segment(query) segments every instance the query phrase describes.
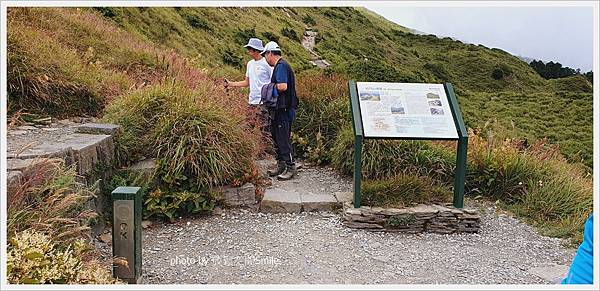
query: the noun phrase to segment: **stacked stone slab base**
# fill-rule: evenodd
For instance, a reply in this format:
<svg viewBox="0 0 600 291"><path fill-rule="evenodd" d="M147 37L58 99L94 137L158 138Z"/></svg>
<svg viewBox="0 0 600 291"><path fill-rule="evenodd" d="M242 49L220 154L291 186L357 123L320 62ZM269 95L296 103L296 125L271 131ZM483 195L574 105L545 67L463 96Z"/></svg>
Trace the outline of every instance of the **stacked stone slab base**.
<svg viewBox="0 0 600 291"><path fill-rule="evenodd" d="M383 231L407 233L417 233L428 232L445 234L458 233L475 233L479 231L481 218L476 209L458 209L448 205L421 205L405 208L387 208L363 206L359 208L354 208L351 203L344 203L344 211L343 224L351 228L364 229L374 231Z"/></svg>

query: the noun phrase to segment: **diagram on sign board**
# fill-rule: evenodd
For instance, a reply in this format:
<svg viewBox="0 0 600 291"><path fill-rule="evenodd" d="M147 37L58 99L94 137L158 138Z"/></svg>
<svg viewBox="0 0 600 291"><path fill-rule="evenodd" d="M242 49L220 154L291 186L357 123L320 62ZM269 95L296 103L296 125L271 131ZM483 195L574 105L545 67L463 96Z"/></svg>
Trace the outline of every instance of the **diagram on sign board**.
<svg viewBox="0 0 600 291"><path fill-rule="evenodd" d="M365 137L398 137L454 139L458 137L457 131L444 88L442 84L391 83L357 82L361 116Z"/></svg>

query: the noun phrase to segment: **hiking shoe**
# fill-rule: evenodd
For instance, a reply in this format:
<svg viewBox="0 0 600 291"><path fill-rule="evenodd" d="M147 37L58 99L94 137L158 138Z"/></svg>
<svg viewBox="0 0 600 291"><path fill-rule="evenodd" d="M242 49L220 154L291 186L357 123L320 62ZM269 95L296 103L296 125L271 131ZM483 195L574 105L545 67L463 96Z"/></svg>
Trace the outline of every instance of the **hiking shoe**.
<svg viewBox="0 0 600 291"><path fill-rule="evenodd" d="M285 171L277 176L277 179L280 180L289 180L293 178L297 172L296 166L295 165L289 166L290 165L286 166Z"/></svg>
<svg viewBox="0 0 600 291"><path fill-rule="evenodd" d="M270 177L276 176L282 174L286 169L286 165L285 161L278 161L277 164L276 168L273 169L269 169L267 172Z"/></svg>

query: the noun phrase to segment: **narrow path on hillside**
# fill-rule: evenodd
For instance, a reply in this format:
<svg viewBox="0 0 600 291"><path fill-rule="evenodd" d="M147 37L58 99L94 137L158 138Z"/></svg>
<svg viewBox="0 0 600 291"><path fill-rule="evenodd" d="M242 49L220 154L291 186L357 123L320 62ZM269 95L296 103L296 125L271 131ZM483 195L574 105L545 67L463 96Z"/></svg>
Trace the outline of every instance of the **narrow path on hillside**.
<svg viewBox="0 0 600 291"><path fill-rule="evenodd" d="M311 54L311 60L310 62L314 65L320 68L326 68L331 65L330 64L315 52L314 49L316 42L316 38L318 34L317 32L309 30L307 30L304 34L301 42L303 47Z"/></svg>
<svg viewBox="0 0 600 291"><path fill-rule="evenodd" d="M239 210L226 210L218 215L179 220L176 224L155 223L145 230L143 236L143 283L185 283L208 284L231 283L322 283L343 284L410 283L509 284L530 283L549 284L558 279L566 270L575 250L562 247L564 240L541 236L531 227L503 214L498 215L493 204L467 201L467 206L481 208L482 222L480 234L454 234L450 235L428 234L410 235L394 233L371 232L347 228L342 223L340 214L329 212L312 212L272 214ZM324 168L304 167L296 180L273 183L275 188L331 192L346 189L351 185L331 170Z"/></svg>

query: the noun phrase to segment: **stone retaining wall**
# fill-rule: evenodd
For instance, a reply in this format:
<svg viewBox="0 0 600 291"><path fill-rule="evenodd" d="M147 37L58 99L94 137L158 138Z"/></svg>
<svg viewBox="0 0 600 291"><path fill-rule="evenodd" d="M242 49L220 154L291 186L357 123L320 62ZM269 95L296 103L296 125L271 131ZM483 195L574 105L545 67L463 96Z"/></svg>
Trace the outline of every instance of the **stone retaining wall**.
<svg viewBox="0 0 600 291"><path fill-rule="evenodd" d="M8 174L7 187L20 184L23 170L45 158L51 158L63 160L66 166L75 166L77 171L76 180L81 183L90 185L98 181L102 183L112 176L112 166L115 160L115 149L114 136L118 133L120 126L111 124L88 123L80 125L74 124L66 126L56 125L37 128L30 126L16 133L24 140L30 139L34 142L22 149L15 148L8 150L7 169ZM109 205L111 197L100 192L85 203L85 207L102 215ZM104 227L104 219L97 219L98 223L91 228L94 235ZM15 131L10 131L10 136L6 139L9 143L14 142ZM44 132L60 132L65 134L55 134L44 139Z"/></svg>
<svg viewBox="0 0 600 291"><path fill-rule="evenodd" d="M458 209L448 205L422 205L406 208L387 208L363 206L359 208L355 208L349 203L344 203L343 223L348 227L376 231L384 231L408 233L414 233L429 232L446 234L453 233L475 233L479 231L480 227L480 216L476 209Z"/></svg>

